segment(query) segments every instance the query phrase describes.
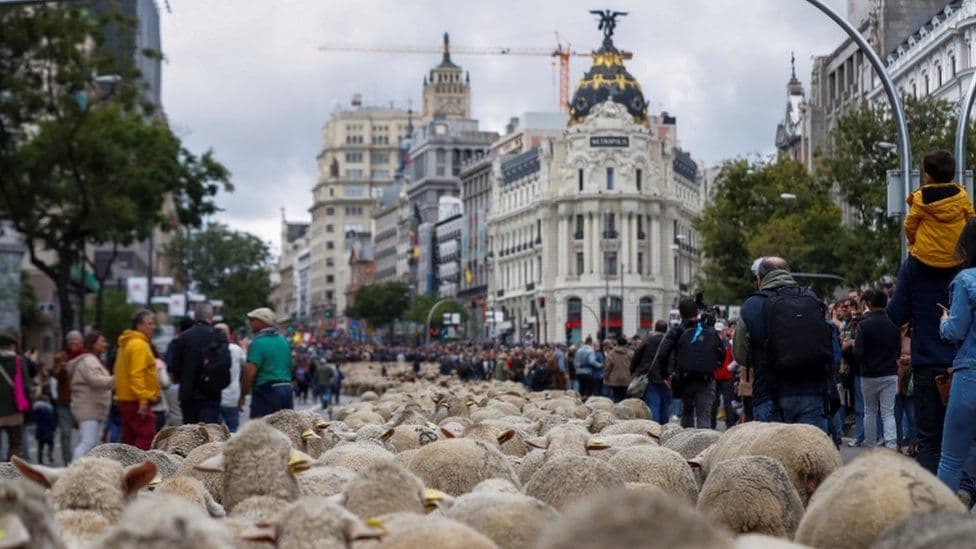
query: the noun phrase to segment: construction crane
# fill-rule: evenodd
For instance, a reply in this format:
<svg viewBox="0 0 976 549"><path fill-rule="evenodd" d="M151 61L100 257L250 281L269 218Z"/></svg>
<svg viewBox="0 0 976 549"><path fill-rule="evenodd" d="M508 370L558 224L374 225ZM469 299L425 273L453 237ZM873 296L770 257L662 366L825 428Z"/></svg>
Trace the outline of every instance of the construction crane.
<svg viewBox="0 0 976 549"><path fill-rule="evenodd" d="M446 39L442 49L426 46L364 46L344 44L329 44L318 47L319 51L333 51L379 53L410 54L426 54L449 53L464 55L540 56L557 58L559 62L559 75L560 79L559 96L559 107L562 112L569 112L569 65L570 57L592 57L592 52L585 52L573 50L569 44L563 45L556 32L557 44L556 49L546 48L483 47L477 48L472 47L450 48ZM632 59L632 52L621 52L623 59Z"/></svg>

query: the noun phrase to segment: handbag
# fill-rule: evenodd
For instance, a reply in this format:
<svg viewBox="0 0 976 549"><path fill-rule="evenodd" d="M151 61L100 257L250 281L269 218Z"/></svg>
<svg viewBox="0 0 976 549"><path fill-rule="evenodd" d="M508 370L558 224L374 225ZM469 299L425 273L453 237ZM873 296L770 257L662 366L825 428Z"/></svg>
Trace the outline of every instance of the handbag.
<svg viewBox="0 0 976 549"><path fill-rule="evenodd" d="M934 379L936 388L939 394L940 400L943 406L947 406L950 395L952 376L952 372L946 372L948 373L936 375Z"/></svg>
<svg viewBox="0 0 976 549"><path fill-rule="evenodd" d="M649 384L649 377L650 367L648 372L633 377L627 388L627 396L633 398L642 399ZM654 356L651 362L651 368L652 368L658 357L662 341L658 345Z"/></svg>
<svg viewBox="0 0 976 549"><path fill-rule="evenodd" d="M24 382L23 373L21 365L21 358L19 355L15 357L15 373L12 381L7 372L0 367L0 373L7 383L11 385L13 391L15 407L18 413L22 413L27 412L30 408L30 403L24 390Z"/></svg>

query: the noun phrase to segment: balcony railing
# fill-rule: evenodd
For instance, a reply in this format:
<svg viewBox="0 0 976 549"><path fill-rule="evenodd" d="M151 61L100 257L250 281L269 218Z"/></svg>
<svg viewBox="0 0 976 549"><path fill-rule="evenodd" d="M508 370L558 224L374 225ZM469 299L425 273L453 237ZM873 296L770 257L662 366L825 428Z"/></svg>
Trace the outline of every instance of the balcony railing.
<svg viewBox="0 0 976 549"><path fill-rule="evenodd" d="M577 240L582 240L584 237L584 233L581 231L579 231L574 233L574 239Z"/></svg>
<svg viewBox="0 0 976 549"><path fill-rule="evenodd" d="M646 233L644 232L638 232L637 235L638 240L642 240L646 239Z"/></svg>
<svg viewBox="0 0 976 549"><path fill-rule="evenodd" d="M608 230L604 230L602 234L604 239L614 239L618 238L618 232L614 229L610 229Z"/></svg>

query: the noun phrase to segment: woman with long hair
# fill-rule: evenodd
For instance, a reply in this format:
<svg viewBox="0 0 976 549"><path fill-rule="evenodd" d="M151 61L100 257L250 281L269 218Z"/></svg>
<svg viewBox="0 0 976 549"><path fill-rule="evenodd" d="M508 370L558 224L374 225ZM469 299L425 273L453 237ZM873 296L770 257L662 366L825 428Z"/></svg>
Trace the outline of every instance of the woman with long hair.
<svg viewBox="0 0 976 549"><path fill-rule="evenodd" d="M73 453L73 460L83 457L100 442L104 423L108 416L112 398L112 390L114 386L114 379L102 362L101 357L108 345L103 333L93 329L84 337L83 346L85 352L68 363L68 369L72 372L71 385L72 396L71 401L71 411L79 426L80 440Z"/></svg>
<svg viewBox="0 0 976 549"><path fill-rule="evenodd" d="M973 318L976 307L976 217L966 222L957 244L956 254L962 261L962 269L955 277L950 285L951 299L951 309L946 309L943 304L939 304L943 311L940 323L940 333L943 339L958 343L959 347L952 365L952 380L944 425L941 455L937 476L955 493L959 490L963 465L968 457L972 442L976 436L976 349L976 323Z"/></svg>

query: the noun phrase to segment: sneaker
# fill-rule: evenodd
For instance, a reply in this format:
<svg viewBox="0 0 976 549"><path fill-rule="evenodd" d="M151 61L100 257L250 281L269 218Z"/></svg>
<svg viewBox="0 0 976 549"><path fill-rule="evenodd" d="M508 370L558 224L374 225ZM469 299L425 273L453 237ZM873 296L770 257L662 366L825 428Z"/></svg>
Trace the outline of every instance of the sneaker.
<svg viewBox="0 0 976 549"><path fill-rule="evenodd" d="M861 447L864 443L863 439L858 439L860 440L852 440L848 441L847 445L850 447Z"/></svg>

